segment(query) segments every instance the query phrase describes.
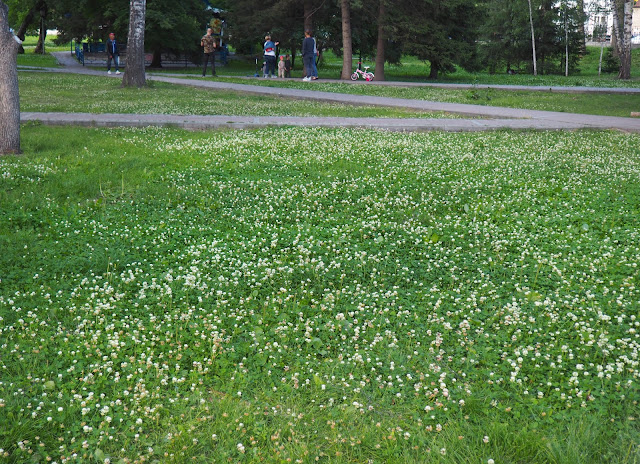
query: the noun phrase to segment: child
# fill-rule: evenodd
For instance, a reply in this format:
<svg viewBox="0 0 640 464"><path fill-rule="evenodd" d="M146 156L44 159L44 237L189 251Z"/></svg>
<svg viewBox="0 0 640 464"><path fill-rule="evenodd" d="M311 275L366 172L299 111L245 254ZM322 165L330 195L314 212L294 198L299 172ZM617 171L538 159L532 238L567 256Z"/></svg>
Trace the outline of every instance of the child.
<svg viewBox="0 0 640 464"><path fill-rule="evenodd" d="M285 76L285 65L284 56L281 55L278 64L278 77L280 78L284 78Z"/></svg>
<svg viewBox="0 0 640 464"><path fill-rule="evenodd" d="M291 62L290 55L287 54L285 60L285 78L290 78L291 76Z"/></svg>

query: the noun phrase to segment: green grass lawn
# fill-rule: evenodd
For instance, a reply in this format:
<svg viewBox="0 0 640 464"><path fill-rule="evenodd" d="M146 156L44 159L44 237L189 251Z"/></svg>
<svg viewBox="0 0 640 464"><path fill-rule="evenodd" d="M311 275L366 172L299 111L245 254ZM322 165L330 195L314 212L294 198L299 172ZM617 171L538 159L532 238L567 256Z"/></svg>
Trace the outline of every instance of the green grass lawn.
<svg viewBox="0 0 640 464"><path fill-rule="evenodd" d="M146 89L121 89L119 80L102 77L29 72L20 71L19 78L22 111L114 113L208 114L272 116L288 116L405 117L456 117L449 115L380 107L354 106L331 103L321 103L263 96L253 96L227 91L218 91L154 82ZM479 87L471 90L440 89L425 87L395 87L368 85L353 85L336 82L318 83L312 84L290 80L245 80L232 78L227 80L235 83L319 90L334 92L458 103L464 103L589 114L620 116L629 116L631 112L640 111L640 95L600 95L547 92L501 91Z"/></svg>
<svg viewBox="0 0 640 464"><path fill-rule="evenodd" d="M412 57L403 57L401 65L385 64L385 74L386 80L395 81L485 84L552 86L561 86L580 87L584 86L607 87L640 87L640 48L632 51L632 79L628 81L619 80L616 73L604 73L598 77L598 64L600 49L596 47L587 47L587 53L582 58L579 65L580 71L567 77L563 75L543 75L535 76L527 74L509 75L505 73L490 74L486 72L472 73L459 69L454 73L443 75L436 81L427 80L429 65ZM319 76L323 79L339 79L342 66L341 58L336 56L332 52L328 51L323 54L323 58L319 66ZM229 66L219 67L219 74L229 76L253 76L256 71L255 62L251 59L231 60ZM196 74L200 73L200 68L176 69L167 68L163 70L152 70L156 72L163 72L191 74ZM297 78L301 77L302 67L302 62L299 56L296 60L292 76ZM371 70L375 71L374 62L365 60L363 64L371 66ZM357 58L354 58L353 69L357 68ZM257 74L262 75L261 70Z"/></svg>
<svg viewBox="0 0 640 464"><path fill-rule="evenodd" d="M48 36L45 42L45 54L35 54L34 51L36 47L38 39L37 36L26 36L23 45L25 53L17 56L17 64L20 66L43 67L57 67L59 66L55 58L50 54L51 52L66 51L70 51L70 44L57 44L53 41L54 37Z"/></svg>
<svg viewBox="0 0 640 464"><path fill-rule="evenodd" d="M229 78L228 81L235 83L301 89L311 89L320 91L435 101L453 103L465 103L479 105L486 105L537 110L629 117L631 112L640 112L640 94L632 95L569 93L545 91L518 91L490 89L479 85L469 90L459 89L443 89L424 86L417 87L381 86L370 84L355 85L333 81L319 81L312 84L295 80L245 79Z"/></svg>
<svg viewBox="0 0 640 464"><path fill-rule="evenodd" d="M332 103L321 103L274 97L241 94L237 92L201 89L152 81L147 89L122 89L120 80L106 77L19 71L20 102L22 111L57 112L122 113L163 114L190 114L207 115L211 114L269 116L304 116L391 117L395 118L412 117L429 118L460 117L437 112L422 112L399 108L391 108L364 106L355 106Z"/></svg>
<svg viewBox="0 0 640 464"><path fill-rule="evenodd" d="M191 462L462 463L635 463L640 459L639 405L640 197L640 136L613 132L520 132L403 134L361 130L273 129L266 131L189 132L166 129L110 129L53 128L28 123L21 128L24 154L0 159L0 463L45 462L178 463Z"/></svg>

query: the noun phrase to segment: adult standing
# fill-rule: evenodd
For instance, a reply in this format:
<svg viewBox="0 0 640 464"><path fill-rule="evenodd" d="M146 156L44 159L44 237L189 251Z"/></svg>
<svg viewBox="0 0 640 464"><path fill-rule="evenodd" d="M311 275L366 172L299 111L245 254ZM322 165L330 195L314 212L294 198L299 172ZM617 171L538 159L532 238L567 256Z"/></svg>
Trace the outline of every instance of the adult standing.
<svg viewBox="0 0 640 464"><path fill-rule="evenodd" d="M210 60L211 63L212 73L212 77L216 77L215 62L215 54L217 46L216 40L213 36L213 29L208 27L206 34L202 37L201 41L201 45L204 49L204 55L202 77L206 76L207 65Z"/></svg>
<svg viewBox="0 0 640 464"><path fill-rule="evenodd" d="M119 66L119 45L115 39L115 35L112 31L109 35L109 38L106 43L107 55L107 66L108 74L111 74L111 64L113 60L115 67L115 73L120 75Z"/></svg>
<svg viewBox="0 0 640 464"><path fill-rule="evenodd" d="M314 44L314 56L312 62L312 72L311 79L314 80L318 79L317 61L316 60L319 55L317 47L317 42L315 38L316 37L313 38Z"/></svg>
<svg viewBox="0 0 640 464"><path fill-rule="evenodd" d="M315 42L313 38L310 30L305 30L305 38L302 44L302 55L305 74L304 81L311 81L313 74L313 67L315 59Z"/></svg>
<svg viewBox="0 0 640 464"><path fill-rule="evenodd" d="M272 78L276 78L276 46L279 45L279 42L273 42L270 35L265 35L265 42L263 47L265 63L264 78L270 77Z"/></svg>

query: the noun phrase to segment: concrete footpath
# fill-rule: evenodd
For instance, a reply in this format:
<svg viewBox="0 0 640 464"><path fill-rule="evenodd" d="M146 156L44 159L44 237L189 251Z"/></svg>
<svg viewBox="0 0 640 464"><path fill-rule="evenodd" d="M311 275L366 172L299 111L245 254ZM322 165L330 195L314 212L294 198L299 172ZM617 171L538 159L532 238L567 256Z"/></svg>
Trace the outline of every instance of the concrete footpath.
<svg viewBox="0 0 640 464"><path fill-rule="evenodd" d="M334 93L313 90L313 83L309 83L309 89L290 89L247 84L237 84L209 78L183 78L149 74L148 79L172 84L261 95L356 105L367 105L405 108L429 112L439 111L484 119L357 118L337 117L252 117L216 115L201 116L193 115L161 115L62 113L21 113L22 121L39 121L45 124L64 125L68 124L92 126L171 126L192 129L233 128L241 129L274 126L360 127L402 131L423 131L432 130L455 131L474 131L508 129L566 130L583 129L613 129L628 132L640 133L640 119L518 109L477 105ZM57 55L67 55L59 58L65 67L46 70L53 72L72 72L91 75L105 75L105 73L84 68L65 51ZM407 83L387 83L387 85L404 85ZM640 89L624 89L636 92ZM111 74L112 78L122 78Z"/></svg>
<svg viewBox="0 0 640 464"><path fill-rule="evenodd" d="M20 115L23 122L34 121L49 125L76 125L96 127L107 127L166 126L197 130L221 128L244 129L291 126L302 127L338 127L380 129L394 131L428 131L433 130L454 132L499 130L503 129L568 130L582 129L587 126L566 122L525 119L460 119L370 118L316 117L269 117L206 115L123 114L61 113L47 113L25 112ZM640 132L640 126L636 131L630 130L630 132Z"/></svg>

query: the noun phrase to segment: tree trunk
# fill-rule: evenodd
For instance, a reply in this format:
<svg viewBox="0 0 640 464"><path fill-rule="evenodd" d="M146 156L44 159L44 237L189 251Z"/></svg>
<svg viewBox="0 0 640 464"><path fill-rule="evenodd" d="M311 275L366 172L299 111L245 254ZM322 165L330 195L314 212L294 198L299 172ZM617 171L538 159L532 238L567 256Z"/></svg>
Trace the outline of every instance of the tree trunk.
<svg viewBox="0 0 640 464"><path fill-rule="evenodd" d="M35 49L33 54L45 54L45 50L46 30L47 32L46 26L47 6L44 2L40 10L39 38Z"/></svg>
<svg viewBox="0 0 640 464"><path fill-rule="evenodd" d="M584 8L584 0L577 0L577 7L579 15L579 29L581 40L581 48L580 53L585 55L586 51L586 41L585 20L586 18Z"/></svg>
<svg viewBox="0 0 640 464"><path fill-rule="evenodd" d="M565 77L568 77L569 73L569 45L568 22L568 6L565 1L564 8L564 17L565 39Z"/></svg>
<svg viewBox="0 0 640 464"><path fill-rule="evenodd" d="M533 63L533 75L537 77L537 60L536 56L535 37L535 33L533 20L533 16L531 0L528 0L529 12L531 32L532 45Z"/></svg>
<svg viewBox="0 0 640 464"><path fill-rule="evenodd" d="M31 24L36 13L42 9L44 5L44 0L40 0L35 3L28 12L18 30L15 35L22 41L26 40L25 39L25 35L28 28ZM20 43L19 49L19 53L22 54L24 53L24 49Z"/></svg>
<svg viewBox="0 0 640 464"><path fill-rule="evenodd" d="M598 72L598 76L602 75L601 74L603 57L604 45L604 39L605 38L601 39L601 48L599 60Z"/></svg>
<svg viewBox="0 0 640 464"><path fill-rule="evenodd" d="M438 62L436 61L430 61L430 70L429 79L434 79L434 80L438 78L439 66Z"/></svg>
<svg viewBox="0 0 640 464"><path fill-rule="evenodd" d="M375 75L374 80L379 81L385 81L385 76L384 67L386 59L385 53L386 41L385 29L384 27L386 19L385 0L380 0L378 16L378 24L377 47L375 66Z"/></svg>
<svg viewBox="0 0 640 464"><path fill-rule="evenodd" d="M620 58L620 67L618 79L631 79L631 47L632 25L632 17L634 0L625 0L623 6L623 22L621 30L621 34L619 54Z"/></svg>
<svg viewBox="0 0 640 464"><path fill-rule="evenodd" d="M145 18L146 12L146 0L130 0L130 17L127 48L125 73L123 79L123 87L142 87L146 85L144 46Z"/></svg>
<svg viewBox="0 0 640 464"><path fill-rule="evenodd" d="M621 12L619 7L620 3L619 0L611 0L612 26L611 42L612 46L612 52L614 56L619 57L619 54L622 47L621 38L622 38L621 29L621 25L622 23L620 17Z"/></svg>
<svg viewBox="0 0 640 464"><path fill-rule="evenodd" d="M159 50L154 50L153 54L152 61L150 64L150 68L162 68L162 57L161 50L157 49Z"/></svg>
<svg viewBox="0 0 640 464"><path fill-rule="evenodd" d="M352 36L350 14L350 0L341 0L342 26L343 52L343 63L341 75L341 80L349 80L352 72L351 70L352 66Z"/></svg>
<svg viewBox="0 0 640 464"><path fill-rule="evenodd" d="M20 153L20 114L17 63L16 58L20 43L10 30L8 22L8 6L0 0L0 154Z"/></svg>
<svg viewBox="0 0 640 464"><path fill-rule="evenodd" d="M293 38L290 43L291 59L291 69L293 70L295 67L295 60L297 49L296 42Z"/></svg>
<svg viewBox="0 0 640 464"><path fill-rule="evenodd" d="M313 31L313 0L304 0L304 31L310 30L308 31Z"/></svg>

